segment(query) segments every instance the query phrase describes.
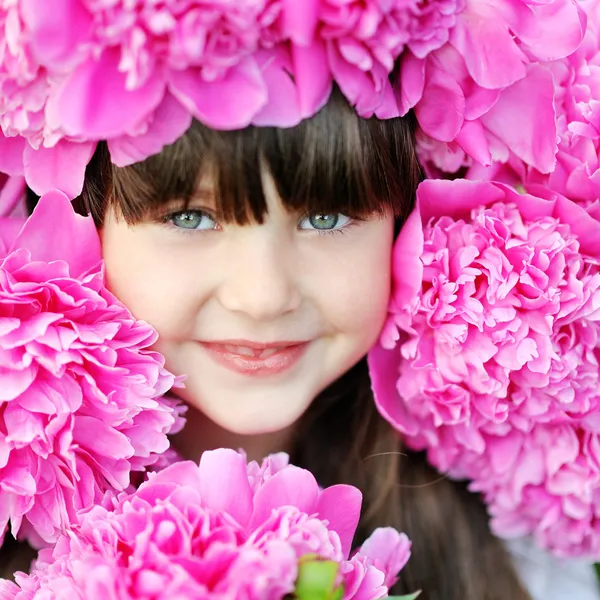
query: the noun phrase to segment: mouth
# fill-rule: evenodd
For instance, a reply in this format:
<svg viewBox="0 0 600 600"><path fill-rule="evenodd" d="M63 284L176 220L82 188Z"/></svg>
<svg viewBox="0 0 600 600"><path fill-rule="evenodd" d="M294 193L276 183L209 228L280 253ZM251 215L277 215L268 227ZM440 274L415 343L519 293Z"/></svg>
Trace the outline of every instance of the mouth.
<svg viewBox="0 0 600 600"><path fill-rule="evenodd" d="M254 376L266 376L279 374L289 370L296 365L307 349L310 342L304 341L286 341L266 343L243 340L227 340L216 342L199 342L200 346L220 365L240 374Z"/></svg>

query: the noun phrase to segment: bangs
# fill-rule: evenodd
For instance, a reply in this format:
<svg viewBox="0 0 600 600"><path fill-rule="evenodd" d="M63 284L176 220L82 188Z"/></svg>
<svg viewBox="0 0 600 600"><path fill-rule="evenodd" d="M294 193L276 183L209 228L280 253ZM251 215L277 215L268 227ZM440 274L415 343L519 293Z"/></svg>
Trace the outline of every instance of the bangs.
<svg viewBox="0 0 600 600"><path fill-rule="evenodd" d="M198 192L200 181L206 176L213 185L217 216L221 220L242 225L251 222L263 223L267 208L261 174L266 169L272 178L283 205L290 211L312 214L342 213L358 218L391 209L402 222L412 210L415 191L422 175L414 151L412 124L405 118L385 120L359 118L339 92L334 92L328 104L316 115L292 128L249 127L238 131L214 131L195 121L186 134L160 153L132 166L119 168L112 165L106 145L102 143L89 166L81 199L84 208L101 226L108 203L115 205L128 223L134 224L161 210L167 203L180 202L183 210Z"/></svg>

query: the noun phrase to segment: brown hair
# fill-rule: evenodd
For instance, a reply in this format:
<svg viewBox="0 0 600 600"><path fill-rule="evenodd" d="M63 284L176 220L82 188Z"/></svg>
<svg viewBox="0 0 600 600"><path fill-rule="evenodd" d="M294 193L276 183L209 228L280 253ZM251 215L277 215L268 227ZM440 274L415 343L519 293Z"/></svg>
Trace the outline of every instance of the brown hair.
<svg viewBox="0 0 600 600"><path fill-rule="evenodd" d="M291 129L253 128L232 132L215 132L196 122L185 136L159 154L130 167L116 168L111 164L107 148L102 143L89 166L84 191L75 204L80 212L91 213L100 227L109 201L115 204L129 224L142 220L147 212L161 207L166 201L181 200L185 205L193 196L200 175L208 169L215 178L220 217L243 224L251 220L261 222L267 210L259 173L266 164L286 207L321 214L340 212L360 217L391 206L396 216L399 229L411 210L421 173L414 151L412 119L360 120L337 91L321 113ZM373 400L367 368L364 358L316 399L296 427L291 461L312 471L323 486L348 482L363 490L364 509L356 540L357 545L378 526L393 526L407 533L413 542L412 557L394 591L398 594L423 589L423 600L529 600L500 541L491 534L484 504L461 483L452 482L431 470L423 456L405 451L397 434L378 414Z"/></svg>

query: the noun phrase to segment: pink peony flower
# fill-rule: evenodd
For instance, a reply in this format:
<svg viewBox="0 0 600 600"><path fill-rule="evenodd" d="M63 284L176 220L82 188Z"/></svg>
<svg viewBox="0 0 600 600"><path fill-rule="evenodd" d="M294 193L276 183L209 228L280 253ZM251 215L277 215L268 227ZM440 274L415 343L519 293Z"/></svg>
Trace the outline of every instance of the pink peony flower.
<svg viewBox="0 0 600 600"><path fill-rule="evenodd" d="M145 322L138 321L105 289L99 241L92 219L76 216L66 197L57 191L43 197L30 219L0 218L0 353L0 532L3 537L9 524L13 533L38 545L55 541L74 518L76 511L98 502L107 490L124 490L129 484L131 471L144 471L169 445L166 434L181 421L176 403L160 398L174 383L174 377L163 368L163 357L149 350L157 335Z"/></svg>
<svg viewBox="0 0 600 600"><path fill-rule="evenodd" d="M302 3L280 2L275 26L271 28L269 42L278 43L272 52L259 54L259 59L269 94L269 101L253 119L255 125L292 126L316 112L327 102L334 81L362 117L390 118L399 116L398 105L389 77L401 53L409 46L420 55L443 45L448 38L450 30L464 4L464 0L441 0L424 3L419 0L323 0L311 0Z"/></svg>
<svg viewBox="0 0 600 600"><path fill-rule="evenodd" d="M84 169L98 140L108 139L113 160L120 165L130 164L160 151L164 145L174 142L190 126L192 115L215 128L235 128L245 126L266 101L266 91L259 68L252 55L257 49L268 0L244 0L233 5L225 0L183 0L159 4L142 0L126 3L98 0L60 0L41 8L38 2L5 0L0 6L0 27L7 34L0 44L0 126L6 136L22 136L30 142L22 159L32 180L31 186L39 195L56 186L72 197L81 191ZM47 171L60 161L70 162L70 168ZM0 167L6 171L6 159L0 146ZM244 103L237 102L241 94L246 99ZM34 178L40 168L45 174Z"/></svg>
<svg viewBox="0 0 600 600"><path fill-rule="evenodd" d="M539 188L535 195L521 195L505 185L486 182L428 180L418 190L418 206L400 234L394 252L394 288L388 321L379 344L368 356L377 403L382 413L402 434L411 447L427 451L430 462L446 474L471 480L471 489L482 492L488 504L494 530L503 537L533 534L541 545L561 555L585 555L600 559L600 528L596 516L600 510L600 436L600 371L598 361L600 345L600 222L573 201Z"/></svg>
<svg viewBox="0 0 600 600"><path fill-rule="evenodd" d="M399 116L397 104L389 79L397 59L407 45L421 56L443 45L448 38L450 28L455 24L456 15L464 7L464 0L441 0L425 3L414 0L380 2L376 0L348 2L344 0L326 0L320 12L319 35L325 42L333 78L361 116L369 117L375 114L381 118Z"/></svg>
<svg viewBox="0 0 600 600"><path fill-rule="evenodd" d="M340 562L341 583L348 583L344 599L370 600L388 594L385 582L393 580L408 558L410 545L406 537L388 530L381 530L348 562L348 550L360 513L360 492L349 486L334 486L321 491L310 472L287 465L253 489L244 455L223 449L204 453L198 467L192 462L180 462L153 476L133 494L123 494L81 513L73 531L62 536L53 549L43 549L31 575L16 574L17 585L5 581L0 588L0 598L22 600L39 595L49 598L165 598L255 598L280 600L293 592L298 574L298 559L308 553ZM263 466L260 470L266 474L271 466Z"/></svg>
<svg viewBox="0 0 600 600"><path fill-rule="evenodd" d="M553 103L554 89L552 73L538 63L565 57L576 50L582 39L585 27L585 14L577 2L570 0L551 0L547 2L536 2L525 0L499 0L493 3L480 0L467 0L464 10L458 13L447 44L425 56L408 53L402 58L400 77L400 102L402 114L413 108L423 134L419 146L421 160L433 174L437 170L454 173L457 169L457 158L462 155L462 166L469 166L471 160L489 166L492 161L506 162L510 151L526 164L546 174L554 168L556 150L556 127Z"/></svg>
<svg viewBox="0 0 600 600"><path fill-rule="evenodd" d="M517 156L511 155L505 164L493 165L487 169L473 167L468 174L468 178L491 179L500 179L512 184L542 184L584 205L600 198L600 107L600 2L596 0L587 0L580 4L587 14L587 28L584 40L578 50L564 59L547 64L555 79L555 99L557 126L559 138L556 169L546 175L526 164Z"/></svg>

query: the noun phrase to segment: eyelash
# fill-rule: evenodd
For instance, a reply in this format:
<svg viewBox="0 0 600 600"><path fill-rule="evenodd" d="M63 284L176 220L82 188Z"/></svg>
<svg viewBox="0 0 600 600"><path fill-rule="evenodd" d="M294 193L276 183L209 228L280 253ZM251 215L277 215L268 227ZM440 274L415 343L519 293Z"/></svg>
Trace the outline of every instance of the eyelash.
<svg viewBox="0 0 600 600"><path fill-rule="evenodd" d="M163 215L158 219L159 223L166 227L171 231L175 230L179 234L189 235L198 233L198 231L215 231L213 230L206 230L188 229L175 226L172 221L176 216L188 213L195 213L206 216L216 222L216 220L207 210L191 209L180 211L170 212ZM325 235L342 234L346 233L356 225L361 219L355 218L350 218L350 221L342 227L336 229L326 230L321 230L315 229L306 231L316 232L319 235ZM304 215L301 220L306 218L309 215Z"/></svg>

